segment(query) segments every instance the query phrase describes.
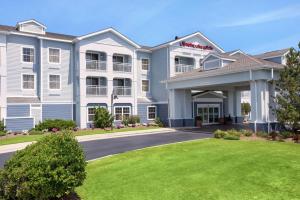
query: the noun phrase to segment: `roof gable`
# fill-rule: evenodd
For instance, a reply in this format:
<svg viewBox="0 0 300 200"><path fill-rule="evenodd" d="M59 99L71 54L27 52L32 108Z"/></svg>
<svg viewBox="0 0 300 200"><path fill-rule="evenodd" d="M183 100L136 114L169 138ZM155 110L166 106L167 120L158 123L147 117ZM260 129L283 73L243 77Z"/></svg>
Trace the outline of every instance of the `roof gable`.
<svg viewBox="0 0 300 200"><path fill-rule="evenodd" d="M19 31L33 33L41 34L45 34L45 32L47 28L46 26L39 22L33 19L29 20L23 21L17 23L16 27Z"/></svg>
<svg viewBox="0 0 300 200"><path fill-rule="evenodd" d="M92 37L106 33L110 32L117 36L128 43L136 48L141 48L138 44L134 42L119 32L112 28L106 28L108 29L101 30L96 32L81 36L77 37L75 41L79 41Z"/></svg>
<svg viewBox="0 0 300 200"><path fill-rule="evenodd" d="M225 96L220 93L219 93L212 91L206 91L198 93L197 93L193 95L193 97L194 99L202 97L203 98L209 97L210 98L226 98Z"/></svg>

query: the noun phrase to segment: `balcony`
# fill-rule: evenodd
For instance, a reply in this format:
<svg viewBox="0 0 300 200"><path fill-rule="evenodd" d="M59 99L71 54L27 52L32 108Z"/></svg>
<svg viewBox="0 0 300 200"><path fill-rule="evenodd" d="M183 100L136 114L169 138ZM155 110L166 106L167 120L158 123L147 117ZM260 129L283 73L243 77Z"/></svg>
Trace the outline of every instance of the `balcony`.
<svg viewBox="0 0 300 200"><path fill-rule="evenodd" d="M179 64L175 64L175 69L176 73L190 72L191 71L194 69L194 65Z"/></svg>
<svg viewBox="0 0 300 200"><path fill-rule="evenodd" d="M86 88L86 95L89 96L106 96L107 94L107 87L103 86L93 85L87 85Z"/></svg>
<svg viewBox="0 0 300 200"><path fill-rule="evenodd" d="M113 87L115 95L120 96L131 96L131 91L132 91L131 87L127 86L115 86Z"/></svg>
<svg viewBox="0 0 300 200"><path fill-rule="evenodd" d="M113 71L122 72L131 72L132 65L133 64L129 63L113 62Z"/></svg>
<svg viewBox="0 0 300 200"><path fill-rule="evenodd" d="M195 68L195 62L194 58L188 57L176 56L175 59L175 73L180 73L189 72Z"/></svg>
<svg viewBox="0 0 300 200"><path fill-rule="evenodd" d="M93 70L106 71L106 61L92 60L86 60L86 69L89 70Z"/></svg>

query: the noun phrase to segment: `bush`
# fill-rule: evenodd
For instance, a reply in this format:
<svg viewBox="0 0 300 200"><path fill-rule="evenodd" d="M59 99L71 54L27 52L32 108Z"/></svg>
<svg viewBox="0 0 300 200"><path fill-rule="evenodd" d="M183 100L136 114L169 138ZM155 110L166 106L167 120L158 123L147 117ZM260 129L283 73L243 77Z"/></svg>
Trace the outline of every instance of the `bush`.
<svg viewBox="0 0 300 200"><path fill-rule="evenodd" d="M283 132L279 132L279 136L284 139L293 137L294 134L292 132L288 131L281 131Z"/></svg>
<svg viewBox="0 0 300 200"><path fill-rule="evenodd" d="M224 136L224 139L229 140L238 140L241 138L239 136L231 135L228 134Z"/></svg>
<svg viewBox="0 0 300 200"><path fill-rule="evenodd" d="M217 129L219 130L214 131L214 137L217 138L224 138L224 137L227 133L228 132L224 131Z"/></svg>
<svg viewBox="0 0 300 200"><path fill-rule="evenodd" d="M94 120L94 124L96 128L104 128L102 129L109 127L113 127L113 125L114 117L109 112L106 108L96 108Z"/></svg>
<svg viewBox="0 0 300 200"><path fill-rule="evenodd" d="M39 123L39 124L35 126L34 130L41 131L45 130L50 131L54 130L52 129L65 130L71 130L75 128L76 126L75 122L72 120L53 119L52 119L48 119L44 121Z"/></svg>
<svg viewBox="0 0 300 200"><path fill-rule="evenodd" d="M43 200L60 198L74 191L74 189L82 184L86 176L85 168L86 164L83 151L79 144L70 132L48 135L38 142L27 147L23 150L19 151L9 160L5 164L4 168L0 172L0 199L18 199L27 200L36 199Z"/></svg>
<svg viewBox="0 0 300 200"><path fill-rule="evenodd" d="M36 130L32 129L34 130L30 130L29 133L28 131L29 135L41 135L45 133L42 131Z"/></svg>
<svg viewBox="0 0 300 200"><path fill-rule="evenodd" d="M231 130L226 131L228 135L239 137L241 136L241 132L238 132L240 131L233 129L229 129Z"/></svg>
<svg viewBox="0 0 300 200"><path fill-rule="evenodd" d="M6 132L5 129L6 128L4 124L4 120L1 120L0 123L0 132Z"/></svg>
<svg viewBox="0 0 300 200"><path fill-rule="evenodd" d="M241 132L241 134L247 137L249 137L253 135L253 132L250 130L243 129L239 132Z"/></svg>
<svg viewBox="0 0 300 200"><path fill-rule="evenodd" d="M127 123L127 126L129 124L133 124L140 123L140 117L136 115L132 115L130 116L127 118L126 118L124 123Z"/></svg>
<svg viewBox="0 0 300 200"><path fill-rule="evenodd" d="M246 103L248 102L244 103L241 103L241 109L242 115L248 115L251 111L251 107L250 103Z"/></svg>
<svg viewBox="0 0 300 200"><path fill-rule="evenodd" d="M258 131L256 134L256 136L265 138L268 137L268 133L263 131Z"/></svg>
<svg viewBox="0 0 300 200"><path fill-rule="evenodd" d="M162 121L161 122L160 118L157 117L157 119L156 117L154 123L158 125L160 127L164 127L164 125Z"/></svg>
<svg viewBox="0 0 300 200"><path fill-rule="evenodd" d="M0 136L6 136L6 131L0 131Z"/></svg>

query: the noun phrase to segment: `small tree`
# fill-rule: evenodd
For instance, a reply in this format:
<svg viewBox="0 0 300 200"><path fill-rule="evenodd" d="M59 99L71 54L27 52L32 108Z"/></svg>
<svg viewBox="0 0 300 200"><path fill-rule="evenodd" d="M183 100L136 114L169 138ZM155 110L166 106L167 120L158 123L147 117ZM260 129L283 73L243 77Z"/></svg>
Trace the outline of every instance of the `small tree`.
<svg viewBox="0 0 300 200"><path fill-rule="evenodd" d="M281 71L279 79L277 82L277 86L279 90L279 93L276 98L277 105L275 109L275 112L277 116L277 120L283 124L288 125L297 137L298 131L300 128L300 51L293 48L291 48L287 56L286 55L287 61L285 68ZM298 44L299 48L300 48L300 43Z"/></svg>
<svg viewBox="0 0 300 200"><path fill-rule="evenodd" d="M241 103L241 108L242 114L243 116L248 115L251 111L251 107L249 103L247 102L243 103Z"/></svg>
<svg viewBox="0 0 300 200"><path fill-rule="evenodd" d="M109 113L107 109L103 108L96 108L94 120L94 123L95 127L100 128L104 128L111 127L112 129L113 125L114 117Z"/></svg>

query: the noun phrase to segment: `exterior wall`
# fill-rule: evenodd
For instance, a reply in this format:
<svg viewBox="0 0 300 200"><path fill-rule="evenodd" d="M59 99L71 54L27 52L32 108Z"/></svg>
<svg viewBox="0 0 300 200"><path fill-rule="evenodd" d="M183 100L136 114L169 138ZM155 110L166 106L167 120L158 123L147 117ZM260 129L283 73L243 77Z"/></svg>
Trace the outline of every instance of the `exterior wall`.
<svg viewBox="0 0 300 200"><path fill-rule="evenodd" d="M135 48L125 41L114 34L110 32L96 36L80 41L75 48L78 52L79 59L77 64L78 64L79 73L76 79L80 78L79 79L79 86L80 90L77 94L76 100L79 105L78 106L77 112L80 112L80 121L77 122L82 128L86 127L87 121L86 105L90 103L96 103L100 102L108 105L108 109L111 110L111 95L113 91L113 78L130 78L132 82L132 89L131 96L118 96L118 99L114 99L114 103L130 103L132 106L132 114L137 114L137 110L135 105L137 105L137 65ZM102 96L92 97L86 96L86 76L99 76L107 78L107 96ZM85 53L88 51L96 51L105 52L107 57L106 71L90 71L86 69ZM131 56L132 68L132 72L119 72L113 71L113 63L112 58L114 54L123 54Z"/></svg>
<svg viewBox="0 0 300 200"><path fill-rule="evenodd" d="M39 41L35 38L20 36L12 35L8 35L7 38L7 96L38 96L38 87L37 87L39 71ZM35 90L22 90L22 77L21 79L23 73L34 74L35 76ZM22 63L22 47L33 47L35 50L35 63Z"/></svg>
<svg viewBox="0 0 300 200"><path fill-rule="evenodd" d="M57 119L72 120L73 118L73 104L43 104L42 107L42 120L49 119Z"/></svg>
<svg viewBox="0 0 300 200"><path fill-rule="evenodd" d="M12 118L6 119L5 124L6 122L6 129L9 131L18 131L29 130L33 128L34 126L34 119L30 117L26 118L26 117L22 118Z"/></svg>
<svg viewBox="0 0 300 200"><path fill-rule="evenodd" d="M151 73L152 65L151 67L152 62L151 55L150 53L141 52L137 52L137 96L140 97L151 97L151 84L152 80ZM150 91L148 92L143 92L142 89L142 80L149 80L149 87ZM149 69L148 71L142 70L142 59L149 59Z"/></svg>
<svg viewBox="0 0 300 200"><path fill-rule="evenodd" d="M30 106L29 104L26 104L22 105L8 105L7 108L7 117L29 117L30 115Z"/></svg>
<svg viewBox="0 0 300 200"><path fill-rule="evenodd" d="M152 79L150 84L151 86L152 97L157 101L167 101L168 97L168 93L167 91L164 83L160 82L169 78L169 74L168 57L169 53L168 48L161 48L152 52L151 74Z"/></svg>
<svg viewBox="0 0 300 200"><path fill-rule="evenodd" d="M276 57L264 59L265 60L277 63L282 64L283 64L283 60L281 56L277 57Z"/></svg>
<svg viewBox="0 0 300 200"><path fill-rule="evenodd" d="M25 23L21 25L20 26L20 30L26 32L30 32L35 33L44 34L44 30L43 27L42 27L39 25L33 22L27 22L29 23Z"/></svg>
<svg viewBox="0 0 300 200"><path fill-rule="evenodd" d="M6 41L6 35L4 35L0 34L0 118L1 120L6 117L7 103L6 99L7 89L7 74L6 57L6 48L7 50Z"/></svg>
<svg viewBox="0 0 300 200"><path fill-rule="evenodd" d="M42 56L42 96L43 96L42 100L45 102L67 102L72 103L73 99L73 71L74 69L72 53L72 44L45 40L43 41ZM51 74L60 75L61 81L61 90L49 90L49 75ZM55 48L60 49L60 63L58 64L49 63L49 48Z"/></svg>
<svg viewBox="0 0 300 200"><path fill-rule="evenodd" d="M207 70L211 69L220 68L221 66L221 62L223 62L219 59L215 59L217 60L205 61L204 64L204 69Z"/></svg>

